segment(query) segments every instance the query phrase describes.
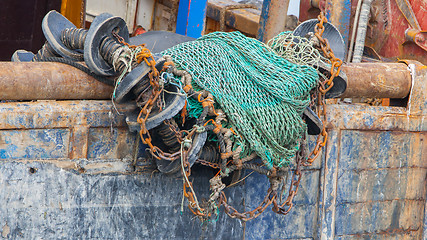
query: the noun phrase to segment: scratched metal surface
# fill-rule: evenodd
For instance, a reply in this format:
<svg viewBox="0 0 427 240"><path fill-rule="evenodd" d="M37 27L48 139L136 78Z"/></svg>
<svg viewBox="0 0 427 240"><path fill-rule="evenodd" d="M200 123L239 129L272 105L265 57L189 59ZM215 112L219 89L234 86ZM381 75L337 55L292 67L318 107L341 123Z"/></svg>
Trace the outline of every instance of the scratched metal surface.
<svg viewBox="0 0 427 240"><path fill-rule="evenodd" d="M268 209L258 218L244 224L221 213L217 222L211 222L203 226L190 213L186 207L181 215L182 180L167 177L153 171L142 171L150 165L131 165L136 152L143 151L142 147L136 148L134 144L136 136L128 133L122 116L111 113L111 103L107 101L49 101L22 103L0 103L0 232L2 237L8 239L75 239L325 239L427 239L426 191L427 167L427 95L427 69L409 61L414 80L408 107L374 107L362 105L327 105L329 141L321 159L303 170L303 177L293 210L286 216L275 215ZM254 173L240 186L226 190L230 201L241 210L249 210L257 206L267 190L267 178ZM208 179L214 173L198 168L193 171L195 187L201 198L208 198ZM129 106L120 106L121 111L130 111Z"/></svg>
<svg viewBox="0 0 427 240"><path fill-rule="evenodd" d="M126 130L122 116L111 114L111 103L107 101L43 101L23 103L1 103L0 108L0 203L0 231L2 238L11 239L198 239L226 239L243 237L243 225L238 221L228 218L225 214L221 214L218 220L202 226L200 221L194 218L186 206L181 215L182 179L166 177L156 172L140 170L146 165L132 166L135 151L142 152L142 147L136 149L134 144L137 137ZM215 173L201 169L193 173L199 198L209 198L209 179ZM242 199L242 187L236 187L227 192L232 202ZM122 110L128 109L125 105Z"/></svg>
<svg viewBox="0 0 427 240"><path fill-rule="evenodd" d="M270 212L264 213L259 219L247 223L245 231L246 239L338 239L343 240L366 239L396 240L405 239L427 239L427 216L426 211L427 179L427 97L427 68L412 62L407 62L413 76L412 90L407 107L374 107L363 105L328 105L327 110L329 121L328 126L329 139L322 160L304 171L302 185L295 201L296 207L288 216L278 216ZM246 202L247 206L252 206L261 201L260 190L265 193L267 185L259 185L259 179L251 178L246 181L245 189L247 193ZM261 181L268 181L261 177Z"/></svg>

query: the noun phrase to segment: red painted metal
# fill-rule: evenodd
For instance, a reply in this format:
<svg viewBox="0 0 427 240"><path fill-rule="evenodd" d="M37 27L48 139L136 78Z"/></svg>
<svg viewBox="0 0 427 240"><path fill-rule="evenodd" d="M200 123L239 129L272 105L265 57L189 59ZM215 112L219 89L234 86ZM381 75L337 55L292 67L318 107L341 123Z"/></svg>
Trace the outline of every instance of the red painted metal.
<svg viewBox="0 0 427 240"><path fill-rule="evenodd" d="M415 44L416 43L406 41L405 31L412 26L410 25L400 10L395 0L385 0L381 1L376 1L374 5L375 13L373 14L374 18L370 20L371 25L368 31L366 44L371 47L372 47L383 57L395 59L400 58L417 60L427 65L427 52ZM424 10L427 9L427 1L409 0L413 10L422 30L427 30L427 18Z"/></svg>
<svg viewBox="0 0 427 240"><path fill-rule="evenodd" d="M372 2L371 14L371 18L368 23L368 27L365 44L378 52L380 56L395 60L400 59L412 59L427 64L427 52L414 42L408 41L405 35L405 31L411 27L399 8L395 0L377 0ZM323 9L330 0L301 0L299 21L304 21L316 17L320 11L319 8ZM427 0L408 0L411 6L415 16L422 30L427 31ZM358 0L351 0L351 11L350 22L353 22ZM350 24L350 33L352 30L353 24Z"/></svg>

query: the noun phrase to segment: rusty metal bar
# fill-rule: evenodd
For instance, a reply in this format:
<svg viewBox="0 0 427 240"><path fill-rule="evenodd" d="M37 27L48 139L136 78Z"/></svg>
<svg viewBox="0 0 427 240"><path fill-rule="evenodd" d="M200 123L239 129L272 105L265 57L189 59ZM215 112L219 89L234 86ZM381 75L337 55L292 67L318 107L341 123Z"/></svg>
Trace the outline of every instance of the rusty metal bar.
<svg viewBox="0 0 427 240"><path fill-rule="evenodd" d="M281 32L285 30L286 25L286 21L289 3L290 0L264 0L262 9L260 17L258 33L257 39L263 42L266 42Z"/></svg>
<svg viewBox="0 0 427 240"><path fill-rule="evenodd" d="M410 93L411 87L411 75L406 65L402 63L351 63L349 64L343 65L341 70L347 75L347 88L341 97L345 98L360 97L387 98L404 98Z"/></svg>
<svg viewBox="0 0 427 240"><path fill-rule="evenodd" d="M67 100L90 99L110 99L113 88L96 80L85 73L69 65L59 63L25 62L18 63L14 62L0 62L0 100Z"/></svg>
<svg viewBox="0 0 427 240"><path fill-rule="evenodd" d="M0 62L0 100L50 100L59 99L63 100L94 99L110 99L113 88L112 87L99 82L79 70L67 65L58 63L22 63ZM409 94L411 86L411 75L406 65L402 63L352 63L343 65L342 70L348 76L347 88L342 97L366 97L389 98L404 98Z"/></svg>

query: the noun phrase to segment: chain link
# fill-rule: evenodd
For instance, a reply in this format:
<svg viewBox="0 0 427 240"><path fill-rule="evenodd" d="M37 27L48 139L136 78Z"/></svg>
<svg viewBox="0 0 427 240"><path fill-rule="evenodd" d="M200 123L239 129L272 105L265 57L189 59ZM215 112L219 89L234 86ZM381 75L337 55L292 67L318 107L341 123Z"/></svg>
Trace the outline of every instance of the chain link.
<svg viewBox="0 0 427 240"><path fill-rule="evenodd" d="M300 183L302 177L301 166L311 166L315 159L320 155L322 148L327 144L328 134L326 130L326 125L327 119L326 114L325 95L333 86L333 79L339 75L342 63L342 60L336 58L329 44L328 40L322 37L325 28L323 24L327 22L327 20L322 11L318 17L319 23L316 24L315 29L315 35L319 41L322 52L329 60L331 64L330 77L323 81L321 81L318 87L318 96L317 113L320 119L323 114L324 119L323 123L323 127L320 134L318 135L315 147L308 157L305 156L305 135L296 157L297 166L293 173L288 197L280 206L275 199L273 202L273 211L277 213L285 215L290 212L293 206L293 200L298 191Z"/></svg>
<svg viewBox="0 0 427 240"><path fill-rule="evenodd" d="M148 75L149 77L149 82L152 89L149 99L145 103L140 112L137 118L137 121L140 125L140 130L139 134L143 143L149 146L151 155L157 159L160 160L160 159L172 161L177 160L180 156L180 152L171 153L167 153L162 150L156 146L153 145L151 136L149 132L146 127L146 122L152 110L159 98L163 90L159 83L159 79L160 73L164 71L171 65L174 63L168 62L165 63L163 69L159 72L155 66L156 62L150 50L146 48L144 44L137 46L130 45L124 41L125 40L116 34L113 34L121 44L127 45L130 49L134 49L140 47L141 49L135 58L137 63L139 64L144 61L151 69ZM146 93L142 92L141 95ZM142 96L138 96L138 100L139 98ZM178 140L182 140L179 137ZM161 112L161 106L160 109Z"/></svg>
<svg viewBox="0 0 427 240"><path fill-rule="evenodd" d="M323 126L321 132L318 136L315 147L308 157L305 163L303 163L303 166L310 166L319 155L322 149L326 144L328 137L326 129L326 125L327 119L326 115L325 94L332 88L334 84L333 79L339 75L341 68L342 60L336 58L329 44L328 40L322 37L325 28L323 24L327 22L327 20L322 11L318 17L319 23L316 24L315 29L315 35L319 41L321 49L324 54L329 60L331 64L330 77L320 82L318 89L318 94L317 98L318 100L317 113L319 118L324 117Z"/></svg>
<svg viewBox="0 0 427 240"><path fill-rule="evenodd" d="M277 213L285 215L290 212L293 206L293 200L298 191L302 176L301 166L310 166L319 155L322 149L326 144L328 137L325 124L327 120L326 116L325 95L333 86L333 79L339 75L342 62L340 59L336 58L329 44L328 40L323 38L322 35L325 29L323 24L328 21L322 12L318 17L319 22L315 27L315 35L319 41L322 52L329 60L331 64L331 69L329 78L319 83L318 92L317 113L319 117L324 116L323 128L317 139L315 147L308 157L305 154L305 135L302 141L300 149L297 153L296 158L296 168L293 173L288 195L287 199L283 203L279 204L277 190L281 177L276 176L278 169L274 168L269 172L270 186L266 195L261 203L253 210L240 213L235 208L228 204L227 198L222 189L211 189L218 192L213 199L208 200L211 205L216 201L223 206L226 214L233 218L238 218L244 221L247 221L255 218L265 211L268 206L273 205L272 210ZM153 145L151 136L145 125L155 103L159 98L162 89L158 82L159 72L155 67L155 61L150 51L143 46L143 51L135 57L139 63L143 61L153 70L149 74L149 79L152 89L150 97L143 106L138 116L137 121L141 125L140 136L143 143L148 145L151 153L155 158L173 161L181 157L182 171L184 178L183 189L183 193L189 202L188 206L192 213L202 218L210 218L212 213L207 209L201 208L198 202L191 183L188 178L191 176L191 167L188 161L188 154L191 147L191 140L196 131L195 128L189 131L177 131L169 122L165 122L175 134L181 146L181 151L172 154L163 152L161 149ZM209 98L202 101L199 94L199 100L204 106L211 108L212 112L216 113L214 108L213 99ZM199 158L196 162L215 168L221 168L220 164L209 162ZM210 121L205 122L204 127L210 122L215 126L214 132L219 133L223 127L211 119ZM169 66L173 66L173 62L167 62L164 66L163 71ZM234 165L226 168L231 171L238 169ZM231 172L224 173L222 168L220 178ZM131 48L136 46L130 46L121 39L119 39L120 42L127 45Z"/></svg>

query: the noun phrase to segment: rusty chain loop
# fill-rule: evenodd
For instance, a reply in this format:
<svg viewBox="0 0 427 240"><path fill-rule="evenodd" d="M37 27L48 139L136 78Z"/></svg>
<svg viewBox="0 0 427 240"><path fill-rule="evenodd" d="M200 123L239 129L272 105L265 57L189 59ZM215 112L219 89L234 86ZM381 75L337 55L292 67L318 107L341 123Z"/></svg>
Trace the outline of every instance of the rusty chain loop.
<svg viewBox="0 0 427 240"><path fill-rule="evenodd" d="M202 165L210 167L215 169L219 169L220 167L221 166L217 163L213 163L202 159L197 159L196 162L202 164Z"/></svg>
<svg viewBox="0 0 427 240"><path fill-rule="evenodd" d="M276 197L276 192L269 188L266 195L260 205L254 209L243 213L239 213L235 208L231 206L227 203L227 199L224 192L221 192L220 199L219 198L220 205L223 205L225 213L232 218L238 218L243 221L248 221L253 219L257 217L266 210L266 208L274 202L277 196Z"/></svg>
<svg viewBox="0 0 427 240"><path fill-rule="evenodd" d="M330 78L320 82L318 89L318 97L317 95L318 102L317 113L320 119L323 114L324 119L323 124L323 128L318 136L315 147L308 157L305 163L303 163L303 166L308 166L312 165L313 161L318 157L322 149L326 144L328 137L326 129L326 124L327 120L326 115L325 94L332 88L334 84L333 79L339 75L341 68L342 60L336 58L329 44L328 40L322 37L325 27L322 25L327 22L327 20L323 12L321 12L318 17L319 23L316 24L315 29L315 35L319 41L321 50L324 54L329 60L331 64Z"/></svg>
<svg viewBox="0 0 427 240"><path fill-rule="evenodd" d="M188 206L191 212L202 219L206 219L212 216L212 208L218 209L220 206L224 206L225 213L232 218L238 218L243 221L247 221L255 218L265 211L268 206L273 205L272 210L277 213L285 215L289 213L293 206L293 201L298 191L302 177L301 166L310 166L319 155L322 149L326 144L328 137L326 129L326 116L325 95L333 86L333 81L335 77L339 75L342 62L340 59L336 58L329 44L328 40L323 38L322 35L325 29L323 25L327 20L322 11L318 17L319 22L315 27L315 35L319 41L322 52L329 60L331 64L331 69L329 78L319 82L317 94L317 113L319 117L324 116L324 121L323 128L317 139L315 148L307 157L305 154L305 134L302 140L300 148L296 155L296 167L292 175L288 196L283 203L278 203L278 187L282 178L278 173L278 169L274 168L266 173L270 181L270 186L264 199L257 207L252 210L239 213L235 208L228 204L227 198L222 188L212 189L213 192L207 208L201 208L189 178L191 174L191 167L188 161L188 155L192 145L191 138L196 133L196 129L177 131L170 122L166 121L165 122L173 132L181 145L181 151L174 153L165 153L159 148L153 145L151 136L145 125L148 118L163 89L159 84L158 78L160 75L159 71L155 68L155 61L150 51L142 45L142 50L136 57L138 63L145 62L151 69L149 75L149 79L152 90L149 98L142 107L137 119L138 123L141 125L140 136L143 143L148 145L151 153L155 158L173 161L181 158L182 173L184 178L183 185L183 194L189 202ZM231 160L227 162L226 159L231 158L234 152L222 153L224 164L212 163L199 158L196 162L220 170L215 178L221 182L217 186L222 186L221 178L229 175L232 171L241 169L243 165L235 165L237 161ZM213 125L213 130L219 137L223 130L227 130L220 123L213 120L204 121L204 116L202 126ZM201 94L199 94L198 99L202 106L210 109L214 114L218 116L215 110L212 98L208 97L201 99ZM174 65L173 62L166 62L162 70ZM137 46L131 46L123 41L123 39L118 39L121 43L126 45L131 48L135 48ZM185 86L185 92L193 91L191 86ZM182 113L185 114L185 108ZM232 163L229 167L228 163Z"/></svg>
<svg viewBox="0 0 427 240"><path fill-rule="evenodd" d="M272 210L279 214L285 215L289 213L293 207L293 201L298 191L302 177L301 166L310 166L319 155L322 149L326 144L328 137L326 129L326 124L323 124L323 128L317 139L315 148L308 157L305 154L305 135L301 143L300 149L297 153L296 158L296 168L293 173L289 190L288 196L284 202L279 205L277 190L280 179L276 174L277 169L273 168L271 172L267 175L269 177L271 185L263 201L255 209L241 213L228 204L225 193L221 190L219 197L219 206L224 206L225 213L232 218L238 218L243 221L247 221L255 218L265 211L267 207L273 204ZM318 17L319 21L315 28L315 35L319 40L321 50L331 63L331 76L327 79L319 83L318 92L317 112L319 117L324 116L324 123L326 122L325 97L326 92L330 90L333 86L333 81L335 77L339 75L340 70L342 63L341 59L336 58L329 44L328 40L323 38L324 27L323 24L328 21L322 12ZM189 206L192 212L197 215L206 217L207 213L204 209L196 208L195 199L191 192L186 191L185 195L190 202ZM199 163L210 166L214 168L221 168L220 164L213 164L199 159ZM222 126L210 120L215 126L215 132L221 132ZM211 102L208 106L214 108ZM189 175L189 170L185 173ZM209 123L208 120L205 125ZM224 170L222 168L220 172Z"/></svg>
<svg viewBox="0 0 427 240"><path fill-rule="evenodd" d="M339 75L342 63L342 60L336 58L329 44L328 40L322 37L325 27L322 25L327 22L327 20L322 11L318 17L319 23L316 24L315 29L315 36L319 41L321 49L326 58L328 58L331 64L330 77L325 80L320 82L318 88L318 94L317 113L320 119L323 114L324 119L323 124L323 128L317 138L315 147L308 157L305 156L305 135L302 141L301 145L296 157L296 168L293 173L288 197L280 206L275 199L273 202L273 211L277 213L285 215L290 212L293 206L293 200L298 191L302 175L301 166L311 166L315 159L320 155L322 148L327 144L328 134L326 130L326 125L327 119L326 114L325 95L333 86L333 79Z"/></svg>
<svg viewBox="0 0 427 240"><path fill-rule="evenodd" d="M206 218L210 217L211 213L200 207L196 196L193 189L192 184L189 180L191 173L191 167L188 161L188 153L191 148L191 144L185 146L186 140L190 140L195 133L197 128L193 128L190 132L190 134L185 138L181 148L181 155L182 173L184 177L183 188L183 193L189 202L188 206L191 212L195 215L202 218Z"/></svg>
<svg viewBox="0 0 427 240"><path fill-rule="evenodd" d="M159 83L159 79L160 73L155 66L156 62L150 50L146 48L144 44L138 46L130 45L124 41L124 39L116 34L113 34L121 44L125 45L131 49L134 49L140 46L141 50L136 54L135 60L139 64L144 61L151 69L148 75L149 77L149 82L152 88L151 92L150 97L145 103L140 112L137 118L137 121L140 125L140 130L139 134L143 143L149 146L151 155L159 160L161 159L165 160L174 161L180 157L180 152L172 153L166 153L156 146L153 145L151 136L149 132L146 127L146 122L152 110L159 98L163 90ZM170 65L174 64L170 62L166 62L161 72L165 71ZM142 98L138 95L138 99ZM143 91L140 95L144 94ZM161 112L161 106L160 109Z"/></svg>
<svg viewBox="0 0 427 240"><path fill-rule="evenodd" d="M289 193L287 199L280 205L277 203L276 198L273 202L273 208L272 210L277 213L284 215L288 214L291 210L293 206L293 200L296 195L298 191L302 176L301 167L303 164L303 162L306 158L305 152L306 142L306 136L305 134L300 144L300 148L296 155L296 168L294 172L293 173L289 190Z"/></svg>

